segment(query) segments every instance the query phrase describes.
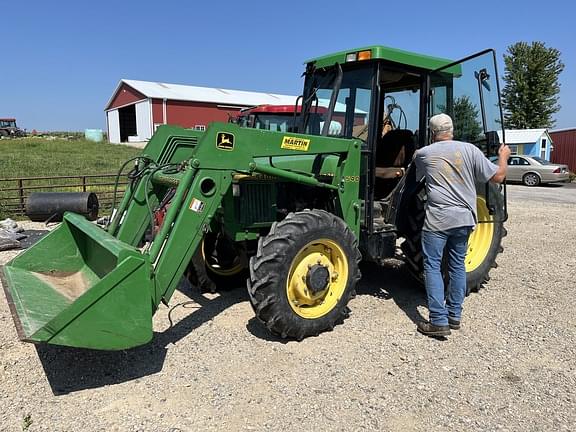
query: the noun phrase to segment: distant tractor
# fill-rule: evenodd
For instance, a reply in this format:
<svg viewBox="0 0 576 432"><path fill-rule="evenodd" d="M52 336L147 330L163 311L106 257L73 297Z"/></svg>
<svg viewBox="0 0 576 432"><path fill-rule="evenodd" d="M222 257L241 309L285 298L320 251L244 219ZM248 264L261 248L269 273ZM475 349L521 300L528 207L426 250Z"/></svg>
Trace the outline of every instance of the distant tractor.
<svg viewBox="0 0 576 432"><path fill-rule="evenodd" d="M297 130L301 112L301 105L260 105L255 107L245 109L240 112L233 122L242 127L270 130L278 132L293 132ZM314 134L319 134L323 123L323 115L329 110L325 107L320 106L315 109L313 113L311 113L307 133Z"/></svg>
<svg viewBox="0 0 576 432"><path fill-rule="evenodd" d="M16 119L12 118L0 118L0 138L7 138L22 137L26 136L25 130L19 128L16 123Z"/></svg>

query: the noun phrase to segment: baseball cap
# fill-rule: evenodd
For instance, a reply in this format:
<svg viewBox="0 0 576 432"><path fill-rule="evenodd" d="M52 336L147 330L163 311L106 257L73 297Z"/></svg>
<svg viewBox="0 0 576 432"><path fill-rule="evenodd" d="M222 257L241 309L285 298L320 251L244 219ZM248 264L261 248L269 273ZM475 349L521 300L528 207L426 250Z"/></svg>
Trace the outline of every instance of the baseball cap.
<svg viewBox="0 0 576 432"><path fill-rule="evenodd" d="M434 116L430 118L429 125L431 131L435 134L441 132L453 132L453 123L451 117L446 114L442 113Z"/></svg>

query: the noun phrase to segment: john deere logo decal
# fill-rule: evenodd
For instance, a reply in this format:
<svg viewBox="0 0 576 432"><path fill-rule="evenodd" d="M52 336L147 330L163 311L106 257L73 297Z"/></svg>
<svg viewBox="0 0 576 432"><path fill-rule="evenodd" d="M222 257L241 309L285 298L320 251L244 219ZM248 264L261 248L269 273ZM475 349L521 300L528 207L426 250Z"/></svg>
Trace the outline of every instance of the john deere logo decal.
<svg viewBox="0 0 576 432"><path fill-rule="evenodd" d="M218 132L217 137L216 143L216 147L222 150L232 151L234 148L234 135L230 133L222 132Z"/></svg>
<svg viewBox="0 0 576 432"><path fill-rule="evenodd" d="M305 139L296 137L284 136L281 146L282 149L294 150L303 151L308 151L310 143L310 139Z"/></svg>

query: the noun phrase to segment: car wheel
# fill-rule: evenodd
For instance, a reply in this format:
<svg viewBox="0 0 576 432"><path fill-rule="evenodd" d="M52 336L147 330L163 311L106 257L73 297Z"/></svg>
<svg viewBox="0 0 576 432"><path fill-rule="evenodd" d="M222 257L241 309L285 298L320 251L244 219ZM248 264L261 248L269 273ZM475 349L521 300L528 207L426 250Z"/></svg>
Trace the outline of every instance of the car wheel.
<svg viewBox="0 0 576 432"><path fill-rule="evenodd" d="M540 184L540 179L538 175L534 173L528 173L523 176L522 181L524 185L529 186L536 186Z"/></svg>

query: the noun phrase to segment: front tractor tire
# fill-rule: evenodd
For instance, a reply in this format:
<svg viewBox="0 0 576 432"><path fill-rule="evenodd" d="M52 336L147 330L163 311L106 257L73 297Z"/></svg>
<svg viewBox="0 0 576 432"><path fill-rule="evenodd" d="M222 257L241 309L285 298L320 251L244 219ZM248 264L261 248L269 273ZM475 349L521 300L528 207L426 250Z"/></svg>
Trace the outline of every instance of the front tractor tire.
<svg viewBox="0 0 576 432"><path fill-rule="evenodd" d="M313 209L290 214L282 221L273 224L268 235L259 241L257 253L250 261L250 277L248 283L248 290L251 304L258 320L264 324L272 333L281 337L301 340L308 336L316 335L327 330L331 330L348 316L348 301L355 296L355 289L360 277L358 265L361 258L356 237L343 220L326 211Z"/></svg>
<svg viewBox="0 0 576 432"><path fill-rule="evenodd" d="M467 287L467 295L473 292L478 292L490 278L489 273L491 269L497 267L497 255L503 251L502 240L508 233L503 225L504 210L502 196L497 185L491 184L491 196L495 201L495 213L491 216L486 205L485 190L483 186L478 188L477 207L477 214L479 223L469 237L467 253L465 259ZM425 215L425 203L426 197L424 187L414 196L409 204L407 230L404 234L406 239L401 246L409 271L419 282L423 283L423 260L421 242L421 233ZM497 222L488 223L493 220Z"/></svg>

